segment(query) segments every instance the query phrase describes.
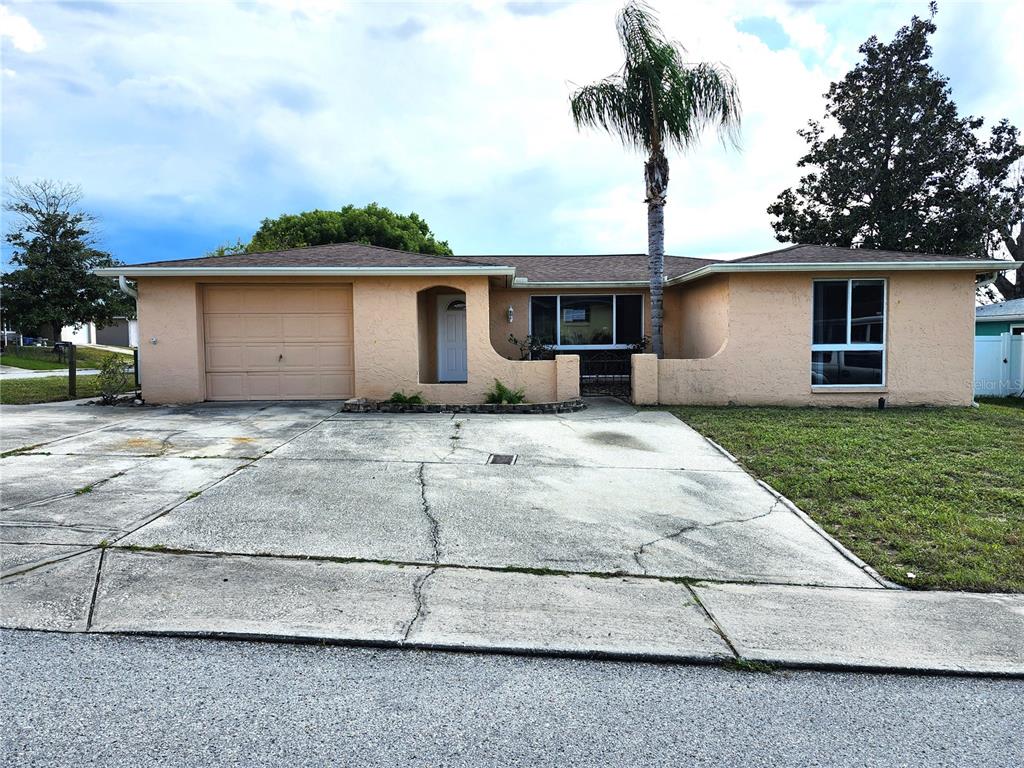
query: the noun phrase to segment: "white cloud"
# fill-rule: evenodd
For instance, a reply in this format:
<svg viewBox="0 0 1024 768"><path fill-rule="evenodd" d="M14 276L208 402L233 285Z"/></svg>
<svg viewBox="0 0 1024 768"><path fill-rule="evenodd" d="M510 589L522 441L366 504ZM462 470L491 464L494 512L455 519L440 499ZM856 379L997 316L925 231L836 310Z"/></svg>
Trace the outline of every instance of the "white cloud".
<svg viewBox="0 0 1024 768"><path fill-rule="evenodd" d="M28 53L35 53L45 48L45 42L42 36L25 17L16 14L6 6L0 6L0 39L9 38L16 49Z"/></svg>
<svg viewBox="0 0 1024 768"><path fill-rule="evenodd" d="M82 184L91 199L167 227L185 219L219 231L229 226L245 237L265 215L374 200L401 210L417 210L460 252L644 251L643 158L604 133L575 131L567 104L572 87L612 74L622 63L613 23L619 0L570 4L518 14L497 3L349 5L284 0L259 4L158 3L115 6L111 13L85 16L48 4L32 5L31 22L45 33L50 47L28 59L19 44L4 64L19 73L5 82L5 164L10 174L65 178ZM712 135L686 155L672 155L666 242L670 253L701 255L750 251L775 247L766 208L781 190L800 178L795 162L805 149L795 130L822 113L821 93L857 59L856 44L865 36L835 24L836 7L741 0L657 3L666 33L685 42L691 58L726 62L739 80L745 113L742 152L726 151ZM1021 75L1010 44L991 54L1006 60L986 74L988 103L1021 91ZM777 19L794 46L773 52L756 37L736 31L735 22L754 15ZM879 34L888 37L910 9L853 6L849 17L879 14Z"/></svg>

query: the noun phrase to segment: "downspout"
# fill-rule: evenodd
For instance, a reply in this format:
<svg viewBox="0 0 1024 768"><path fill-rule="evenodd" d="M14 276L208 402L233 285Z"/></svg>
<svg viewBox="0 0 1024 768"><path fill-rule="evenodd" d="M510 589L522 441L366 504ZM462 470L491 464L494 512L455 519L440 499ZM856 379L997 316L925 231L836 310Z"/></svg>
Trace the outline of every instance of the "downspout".
<svg viewBox="0 0 1024 768"><path fill-rule="evenodd" d="M138 291L127 284L127 278L123 275L118 275L118 284L121 291L127 295L137 300L138 298Z"/></svg>
<svg viewBox="0 0 1024 768"><path fill-rule="evenodd" d="M136 397L141 399L141 379L139 347L138 342L134 348L133 363L136 392ZM137 307L138 294L137 290L128 285L126 277L123 274L118 276L118 284L121 291L136 301L136 317L138 314L138 305ZM130 325L129 327L129 337L130 335Z"/></svg>

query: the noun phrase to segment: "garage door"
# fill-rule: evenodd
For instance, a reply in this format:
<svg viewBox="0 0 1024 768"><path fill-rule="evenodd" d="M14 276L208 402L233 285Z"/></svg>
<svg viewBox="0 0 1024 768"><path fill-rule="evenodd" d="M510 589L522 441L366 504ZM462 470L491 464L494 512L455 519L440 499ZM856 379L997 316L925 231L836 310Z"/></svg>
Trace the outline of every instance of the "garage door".
<svg viewBox="0 0 1024 768"><path fill-rule="evenodd" d="M204 320L207 397L212 400L335 399L352 397L354 388L352 302L352 286L250 285L212 285L204 287Z"/></svg>

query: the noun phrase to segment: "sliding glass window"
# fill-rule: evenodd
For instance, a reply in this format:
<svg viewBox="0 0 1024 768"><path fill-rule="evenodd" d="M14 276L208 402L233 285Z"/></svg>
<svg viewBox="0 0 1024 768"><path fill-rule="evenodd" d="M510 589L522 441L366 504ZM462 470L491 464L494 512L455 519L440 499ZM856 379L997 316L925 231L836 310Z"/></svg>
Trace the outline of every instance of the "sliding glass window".
<svg viewBox="0 0 1024 768"><path fill-rule="evenodd" d="M608 295L582 295L572 294L556 296L532 296L530 306L530 334L540 342L560 349L599 348L611 349L628 347L639 343L643 337L643 297L638 294Z"/></svg>
<svg viewBox="0 0 1024 768"><path fill-rule="evenodd" d="M815 386L879 386L885 384L885 361L886 281L879 279L855 280L818 280L813 283L812 316L811 384Z"/></svg>

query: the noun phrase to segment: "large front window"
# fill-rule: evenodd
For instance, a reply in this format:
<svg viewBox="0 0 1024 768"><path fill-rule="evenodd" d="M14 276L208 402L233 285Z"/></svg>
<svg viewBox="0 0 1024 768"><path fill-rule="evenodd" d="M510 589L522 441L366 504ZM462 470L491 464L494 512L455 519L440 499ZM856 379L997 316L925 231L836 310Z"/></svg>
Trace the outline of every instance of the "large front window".
<svg viewBox="0 0 1024 768"><path fill-rule="evenodd" d="M530 314L530 334L538 342L561 349L584 348L625 348L639 343L643 336L643 296L636 294L616 295L571 295L531 297Z"/></svg>
<svg viewBox="0 0 1024 768"><path fill-rule="evenodd" d="M885 380L885 325L886 283L881 279L854 280L818 280L813 283L813 314L811 372L811 384L817 386L881 386Z"/></svg>

